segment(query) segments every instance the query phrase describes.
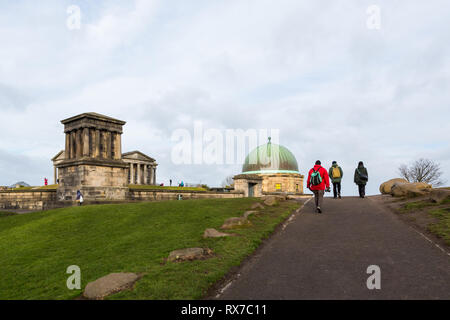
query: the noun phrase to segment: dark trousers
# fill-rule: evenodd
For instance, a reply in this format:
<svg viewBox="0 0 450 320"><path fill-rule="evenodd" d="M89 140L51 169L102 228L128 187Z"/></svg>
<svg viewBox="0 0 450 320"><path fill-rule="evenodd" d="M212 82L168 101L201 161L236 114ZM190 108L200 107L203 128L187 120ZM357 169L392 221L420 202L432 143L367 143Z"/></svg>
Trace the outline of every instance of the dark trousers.
<svg viewBox="0 0 450 320"><path fill-rule="evenodd" d="M339 195L340 197L341 191L341 182L333 182L333 190L334 198L335 198Z"/></svg>
<svg viewBox="0 0 450 320"><path fill-rule="evenodd" d="M361 184L359 186L358 184L359 194L362 199L365 195L365 185Z"/></svg>
<svg viewBox="0 0 450 320"><path fill-rule="evenodd" d="M313 191L315 198L315 204L317 210L317 207L322 207L324 192L324 190L313 190Z"/></svg>

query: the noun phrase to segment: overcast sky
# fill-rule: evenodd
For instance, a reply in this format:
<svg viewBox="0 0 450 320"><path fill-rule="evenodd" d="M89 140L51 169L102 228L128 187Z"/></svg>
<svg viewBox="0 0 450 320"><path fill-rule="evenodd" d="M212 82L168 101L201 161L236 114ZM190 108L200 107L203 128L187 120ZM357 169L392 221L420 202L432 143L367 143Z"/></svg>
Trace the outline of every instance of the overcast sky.
<svg viewBox="0 0 450 320"><path fill-rule="evenodd" d="M242 165L175 165L171 158L173 131L180 128L193 132L194 121L201 121L205 129L280 129L280 143L292 151L303 174L319 159L328 167L333 159L339 162L344 170L343 195L355 195L357 190L353 182L353 173L358 161L365 161L369 174L368 194L377 193L380 182L397 176L398 166L424 156L441 163L446 180L450 182L450 89L450 2L446 0L370 1L231 0L221 1L205 0L191 1L173 0L149 1L89 0L19 1L0 0L0 185L8 185L23 180L33 185L41 185L45 176L53 181L52 157L65 146L61 120L83 112L93 111L126 121L123 137L123 151L140 150L158 161L157 181L168 184L168 180L206 183L212 186L219 186L226 176L239 173ZM380 29L367 28L367 7L375 4L381 9ZM81 29L69 29L67 8L73 4L81 9Z"/></svg>

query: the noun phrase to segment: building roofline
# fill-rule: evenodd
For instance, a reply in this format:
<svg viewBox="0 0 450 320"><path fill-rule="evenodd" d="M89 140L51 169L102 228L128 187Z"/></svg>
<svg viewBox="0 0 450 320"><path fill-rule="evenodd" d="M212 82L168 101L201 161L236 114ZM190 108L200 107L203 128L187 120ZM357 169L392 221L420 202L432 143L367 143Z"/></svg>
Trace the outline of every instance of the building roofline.
<svg viewBox="0 0 450 320"><path fill-rule="evenodd" d="M62 150L56 154L51 160L51 161L55 161L65 150Z"/></svg>
<svg viewBox="0 0 450 320"><path fill-rule="evenodd" d="M124 125L127 123L124 121L120 120L110 117L97 113L93 112L89 112L87 113L83 113L60 121L63 124L69 123L83 118L88 118L110 122L122 125Z"/></svg>
<svg viewBox="0 0 450 320"><path fill-rule="evenodd" d="M127 153L122 153L122 159L125 156L130 155L136 153L137 153L147 158L152 161L156 161L155 159L137 150L133 150L135 151L125 152Z"/></svg>

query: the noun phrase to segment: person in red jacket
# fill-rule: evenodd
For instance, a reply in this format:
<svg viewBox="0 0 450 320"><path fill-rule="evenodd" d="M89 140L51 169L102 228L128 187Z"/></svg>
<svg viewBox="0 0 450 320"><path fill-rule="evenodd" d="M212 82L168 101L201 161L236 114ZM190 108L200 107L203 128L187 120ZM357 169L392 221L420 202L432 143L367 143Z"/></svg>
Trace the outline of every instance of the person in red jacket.
<svg viewBox="0 0 450 320"><path fill-rule="evenodd" d="M321 214L322 210L322 206L324 193L325 190L329 191L330 187L329 176L327 170L321 166L321 161L317 160L314 167L309 171L307 183L307 188L311 190L314 194L315 198L316 212Z"/></svg>

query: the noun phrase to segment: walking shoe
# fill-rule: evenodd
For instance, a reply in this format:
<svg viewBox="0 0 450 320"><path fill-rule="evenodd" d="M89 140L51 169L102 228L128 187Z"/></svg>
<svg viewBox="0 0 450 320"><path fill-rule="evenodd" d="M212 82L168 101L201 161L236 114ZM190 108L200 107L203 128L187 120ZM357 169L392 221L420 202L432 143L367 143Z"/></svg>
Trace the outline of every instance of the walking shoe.
<svg viewBox="0 0 450 320"><path fill-rule="evenodd" d="M339 196L339 199L342 199L341 195L339 194L338 198Z"/></svg>
<svg viewBox="0 0 450 320"><path fill-rule="evenodd" d="M317 207L317 211L318 213L322 213L321 208L319 207Z"/></svg>

